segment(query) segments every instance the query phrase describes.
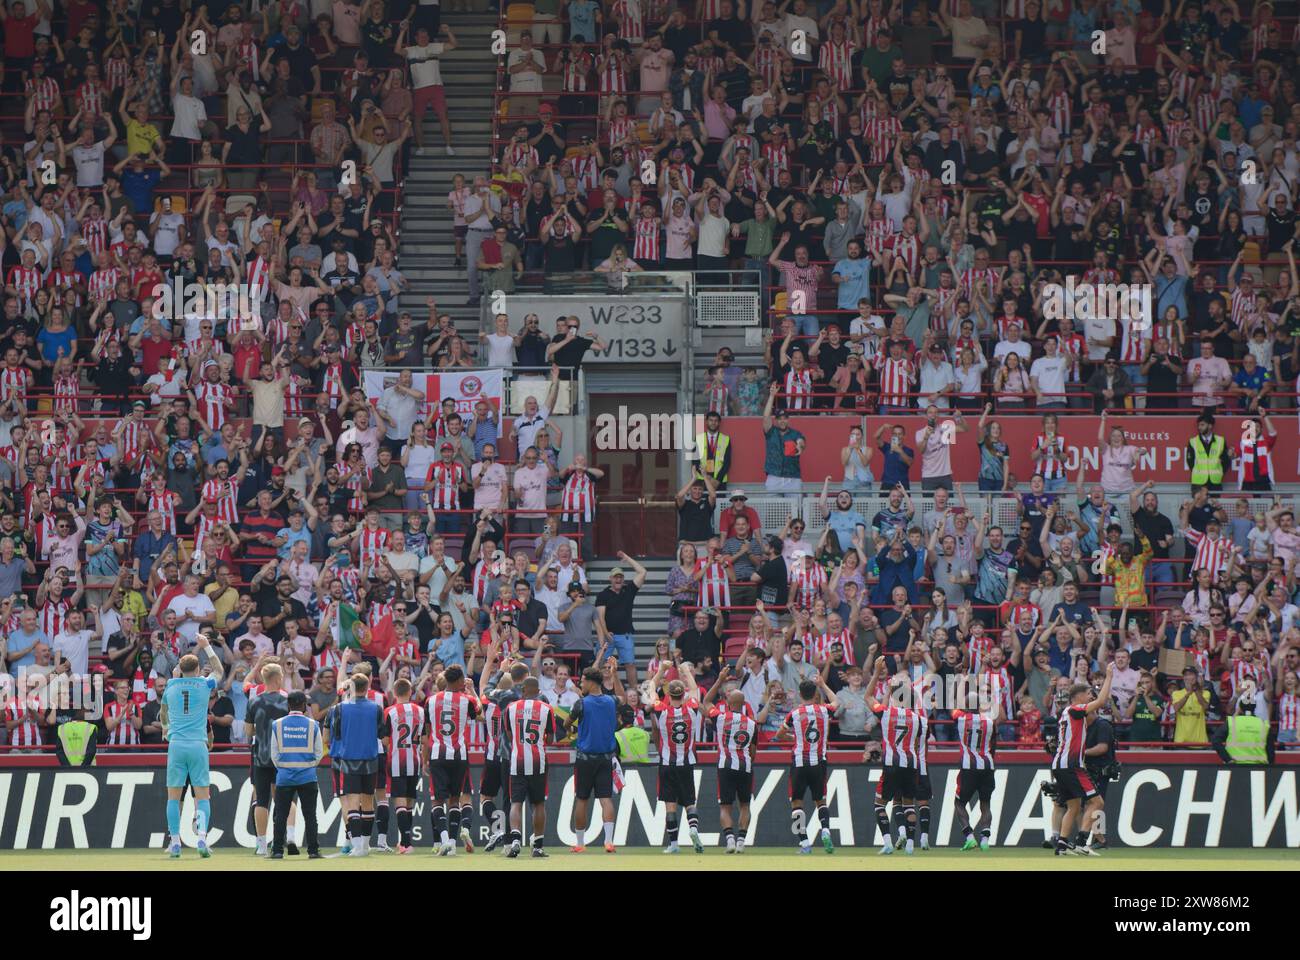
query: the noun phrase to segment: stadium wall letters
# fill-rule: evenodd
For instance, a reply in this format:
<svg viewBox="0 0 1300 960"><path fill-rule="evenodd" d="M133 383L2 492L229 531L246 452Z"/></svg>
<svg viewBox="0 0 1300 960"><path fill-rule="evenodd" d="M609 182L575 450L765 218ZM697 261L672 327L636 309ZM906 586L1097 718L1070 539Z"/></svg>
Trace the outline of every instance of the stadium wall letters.
<svg viewBox="0 0 1300 960"><path fill-rule="evenodd" d="M1297 798L1297 764L1258 769L1220 766L1216 762L1181 765L1128 766L1121 780L1109 785L1107 808L1111 844L1136 847L1300 847L1300 802ZM163 848L165 828L164 767L145 759L112 758L122 764L82 770L16 766L16 756L0 768L0 859L4 850ZM996 773L998 788L994 798L993 842L999 846L1039 846L1050 823L1050 802L1041 796L1039 784L1050 777L1045 762L1004 764ZM828 800L833 838L841 847L879 843L871 805L880 768L832 764ZM252 786L244 760L214 764L212 771L212 826L208 839L216 848L253 847ZM664 842L665 810L655 799L656 766L627 767L625 786L617 798L615 841L620 845L659 845ZM762 846L793 845L787 813L787 765L759 763L756 767L750 843ZM547 837L564 845L574 844L572 767L566 763L551 764ZM952 808L958 770L950 765L932 765L934 845L958 843ZM714 765L696 767L702 835L706 845L719 842ZM342 840L338 801L329 796L328 771L322 766L319 818L323 844L336 845ZM427 799L416 803L417 845L427 845L430 833ZM183 840L192 846L193 797L189 797L182 815ZM598 812L586 839L593 842L600 832ZM485 840L487 826L475 818L475 834Z"/></svg>

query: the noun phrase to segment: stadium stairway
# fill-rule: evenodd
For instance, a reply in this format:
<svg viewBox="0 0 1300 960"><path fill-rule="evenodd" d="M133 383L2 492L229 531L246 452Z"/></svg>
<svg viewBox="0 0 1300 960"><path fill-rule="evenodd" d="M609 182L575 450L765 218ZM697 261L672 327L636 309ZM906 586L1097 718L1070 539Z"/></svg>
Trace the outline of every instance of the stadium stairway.
<svg viewBox="0 0 1300 960"><path fill-rule="evenodd" d="M669 600L665 592L667 576L675 561L670 558L636 558L647 570L646 582L639 593L634 609L634 621L637 662L643 665L653 655L656 639L666 635L665 628L669 615ZM609 585L609 571L620 565L630 577L631 571L628 565L615 558L588 560L585 565L588 581L594 595Z"/></svg>
<svg viewBox="0 0 1300 960"><path fill-rule="evenodd" d="M441 66L456 156L446 156L438 121L429 113L423 120L424 151L411 153L401 201L401 269L412 285L402 300L416 316L423 316L426 297L434 296L440 313L450 313L458 330L476 335L479 319L479 308L467 306L467 272L464 266L454 267L452 216L445 201L455 174L460 172L471 185L475 175L490 173L493 95L496 81L497 58L491 53L491 34L498 24L496 14L444 13L456 36L459 46L442 57Z"/></svg>

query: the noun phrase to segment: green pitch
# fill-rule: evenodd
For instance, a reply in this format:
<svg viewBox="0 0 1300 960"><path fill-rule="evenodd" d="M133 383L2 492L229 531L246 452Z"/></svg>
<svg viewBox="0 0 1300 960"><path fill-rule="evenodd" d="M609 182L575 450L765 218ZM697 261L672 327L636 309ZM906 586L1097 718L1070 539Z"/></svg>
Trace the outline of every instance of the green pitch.
<svg viewBox="0 0 1300 960"><path fill-rule="evenodd" d="M918 851L910 858L899 851L888 857L877 855L875 848L843 848L828 856L817 847L810 855L801 855L794 849L747 848L742 855L728 855L716 848L698 856L687 848L677 855L666 855L656 848L624 848L612 855L595 846L579 856L564 848L550 847L548 860L532 860L525 851L516 861L499 854L460 854L453 859L436 858L424 847L407 856L376 852L365 858L330 858L308 861L304 855L268 862L243 848L216 849L211 859L203 860L188 847L179 860L172 860L162 851L0 851L0 870L131 871L253 871L264 873L312 871L317 873L426 871L459 872L507 870L538 871L665 870L693 872L734 870L901 871L957 870L1139 871L1213 868L1221 871L1300 870L1300 853L1279 849L1113 849L1091 858L1057 858L1049 850L1020 848L964 852L954 849Z"/></svg>

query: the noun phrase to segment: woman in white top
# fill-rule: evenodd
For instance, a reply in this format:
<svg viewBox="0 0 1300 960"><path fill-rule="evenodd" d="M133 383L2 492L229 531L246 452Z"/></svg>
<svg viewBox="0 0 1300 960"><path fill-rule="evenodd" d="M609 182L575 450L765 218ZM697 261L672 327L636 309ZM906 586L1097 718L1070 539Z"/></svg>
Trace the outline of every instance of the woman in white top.
<svg viewBox="0 0 1300 960"><path fill-rule="evenodd" d="M427 427L423 421L417 419L412 425L409 439L402 453L401 463L406 475L407 489L404 506L408 510L422 510L421 496L424 492L429 469L437 457L437 448L428 442Z"/></svg>
<svg viewBox="0 0 1300 960"><path fill-rule="evenodd" d="M1100 416L1098 432L1098 443L1101 448L1101 472L1100 483L1104 492L1109 496L1126 495L1134 489L1133 470L1137 462L1138 450L1127 442L1123 429L1117 426L1112 427L1107 434L1107 415L1104 409Z"/></svg>
<svg viewBox="0 0 1300 960"><path fill-rule="evenodd" d="M842 448L840 457L844 470L844 486L851 491L868 490L875 486L875 481L870 465L875 450L867 443L865 428L861 426L855 426L850 431L848 445Z"/></svg>

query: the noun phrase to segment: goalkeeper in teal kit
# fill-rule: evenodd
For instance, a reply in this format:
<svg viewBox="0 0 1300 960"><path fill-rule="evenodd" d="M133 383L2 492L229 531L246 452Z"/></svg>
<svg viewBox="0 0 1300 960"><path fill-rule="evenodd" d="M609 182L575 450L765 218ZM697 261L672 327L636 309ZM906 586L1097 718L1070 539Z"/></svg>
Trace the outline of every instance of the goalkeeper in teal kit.
<svg viewBox="0 0 1300 960"><path fill-rule="evenodd" d="M168 797L166 814L170 840L168 852L172 858L179 858L182 848L180 836L181 801L187 779L193 788L197 812L197 850L202 858L211 856L206 840L211 813L210 802L209 753L207 733L210 695L223 676L223 668L206 635L200 634L196 641L197 652L205 656L211 669L207 677L199 675L200 657L187 653L179 662L180 677L169 680L164 688L160 715L164 736L168 742L167 785Z"/></svg>

